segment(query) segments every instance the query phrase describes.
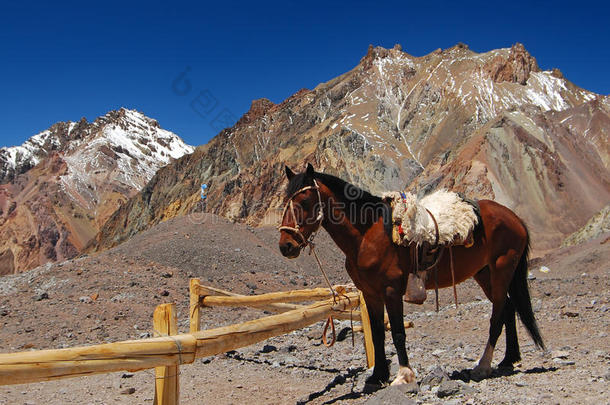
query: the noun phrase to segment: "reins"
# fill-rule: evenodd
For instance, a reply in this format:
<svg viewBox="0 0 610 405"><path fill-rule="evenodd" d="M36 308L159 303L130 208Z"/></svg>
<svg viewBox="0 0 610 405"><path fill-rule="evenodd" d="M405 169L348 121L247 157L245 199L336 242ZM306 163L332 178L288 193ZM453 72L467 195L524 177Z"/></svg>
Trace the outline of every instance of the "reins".
<svg viewBox="0 0 610 405"><path fill-rule="evenodd" d="M288 210L294 222L294 227L282 225L278 227L278 231L287 231L297 235L300 240L299 249L309 246L310 249L309 254L313 254L318 266L331 293L335 304L337 303L337 297L343 296L349 299L345 294L335 291L327 275L315 250L315 246L314 239L321 225L323 218L322 200L320 195L319 186L315 179L313 179L314 186L306 186L300 189L291 195L283 210L282 219L286 216ZM316 225L309 238L306 238L301 231L301 227L298 222L294 209L293 199L299 194L308 190L316 190L318 198L318 213L316 217ZM330 315L327 320L324 327L322 338L323 343L327 347L333 346L336 340L336 333L332 315ZM326 335L330 323L332 338L330 343L328 343ZM350 322L352 312L350 309Z"/></svg>

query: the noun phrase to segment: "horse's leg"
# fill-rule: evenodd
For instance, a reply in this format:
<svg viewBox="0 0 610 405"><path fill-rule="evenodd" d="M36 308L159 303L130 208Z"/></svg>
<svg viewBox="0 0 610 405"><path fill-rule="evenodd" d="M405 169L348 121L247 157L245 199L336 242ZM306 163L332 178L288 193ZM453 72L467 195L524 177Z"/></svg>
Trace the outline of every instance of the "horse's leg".
<svg viewBox="0 0 610 405"><path fill-rule="evenodd" d="M514 305L509 297L507 299L505 305L503 317L503 322L505 326L506 340L506 350L504 359L500 362L499 367L511 368L513 364L521 359L516 329L516 314ZM480 286L489 300L492 302L490 274L489 267L485 267L473 277Z"/></svg>
<svg viewBox="0 0 610 405"><path fill-rule="evenodd" d="M508 289L511 280L516 266L519 261L519 256L515 250L511 249L506 253L488 265L489 271L491 291L492 311L490 322L489 337L483 354L478 364L473 370L472 377L478 380L487 377L492 373L491 364L494 349L503 326L504 308L507 297Z"/></svg>
<svg viewBox="0 0 610 405"><path fill-rule="evenodd" d="M375 358L375 364L373 374L365 380L367 385L381 385L387 381L389 377L389 368L386 360L384 344L385 336L384 313L384 305L382 296L372 296L364 295L370 319Z"/></svg>
<svg viewBox="0 0 610 405"><path fill-rule="evenodd" d="M506 350L504 358L499 364L498 367L503 368L512 368L513 364L521 360L520 352L516 328L516 312L515 307L510 297L507 298L504 310L504 319L506 339Z"/></svg>
<svg viewBox="0 0 610 405"><path fill-rule="evenodd" d="M385 301L391 328L392 338L397 354L399 366L399 370L397 375L391 385L396 385L409 383L415 381L415 374L410 367L405 345L406 337L403 315L403 307L402 294L393 287L387 287L386 292Z"/></svg>

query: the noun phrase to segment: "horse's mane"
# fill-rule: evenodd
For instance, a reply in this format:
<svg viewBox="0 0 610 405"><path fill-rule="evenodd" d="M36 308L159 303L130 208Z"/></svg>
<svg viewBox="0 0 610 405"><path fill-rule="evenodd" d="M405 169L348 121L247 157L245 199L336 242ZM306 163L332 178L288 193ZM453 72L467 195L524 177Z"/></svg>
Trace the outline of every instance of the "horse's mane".
<svg viewBox="0 0 610 405"><path fill-rule="evenodd" d="M313 185L313 179L314 179L318 180L331 190L337 199L345 204L346 213L349 218L356 219L356 218L365 219L359 214L365 211L371 213L376 217L381 214L388 220L383 222L391 223L391 215L389 209L389 205L383 201L381 197L376 196L338 177L326 173L314 172L312 179L304 173L300 173L294 176L290 181L287 188L287 197L292 195L304 187ZM363 210L364 207L370 208L367 210Z"/></svg>
<svg viewBox="0 0 610 405"><path fill-rule="evenodd" d="M314 178L319 180L325 185L341 200L346 203L354 202L358 205L367 203L371 203L375 204L383 202L381 198L370 193L338 177L326 173L314 172ZM313 185L313 181L304 173L299 173L292 178L289 183L287 189L287 196L291 196L299 190L304 187Z"/></svg>

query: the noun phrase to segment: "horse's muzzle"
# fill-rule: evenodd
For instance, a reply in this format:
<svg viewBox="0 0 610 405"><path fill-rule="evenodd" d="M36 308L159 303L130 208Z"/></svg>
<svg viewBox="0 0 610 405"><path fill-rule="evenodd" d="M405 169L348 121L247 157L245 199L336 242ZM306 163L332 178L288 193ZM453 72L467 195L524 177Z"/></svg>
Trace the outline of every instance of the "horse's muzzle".
<svg viewBox="0 0 610 405"><path fill-rule="evenodd" d="M279 248L283 256L291 259L296 258L299 256L301 248L293 242L291 241L286 241L284 242L279 244Z"/></svg>

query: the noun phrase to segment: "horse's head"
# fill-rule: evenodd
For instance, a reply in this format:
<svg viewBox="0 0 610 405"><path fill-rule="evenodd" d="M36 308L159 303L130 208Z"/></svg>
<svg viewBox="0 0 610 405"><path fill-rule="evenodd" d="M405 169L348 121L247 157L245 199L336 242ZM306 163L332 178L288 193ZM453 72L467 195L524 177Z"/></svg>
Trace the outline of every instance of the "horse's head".
<svg viewBox="0 0 610 405"><path fill-rule="evenodd" d="M289 181L283 215L281 224L279 228L280 232L279 248L283 256L290 258L294 258L298 257L302 248L308 245L310 238L319 228L322 221L322 209L320 193L318 185L314 177L315 172L312 165L308 164L306 171L303 173L295 174L289 167L285 167L286 175Z"/></svg>

